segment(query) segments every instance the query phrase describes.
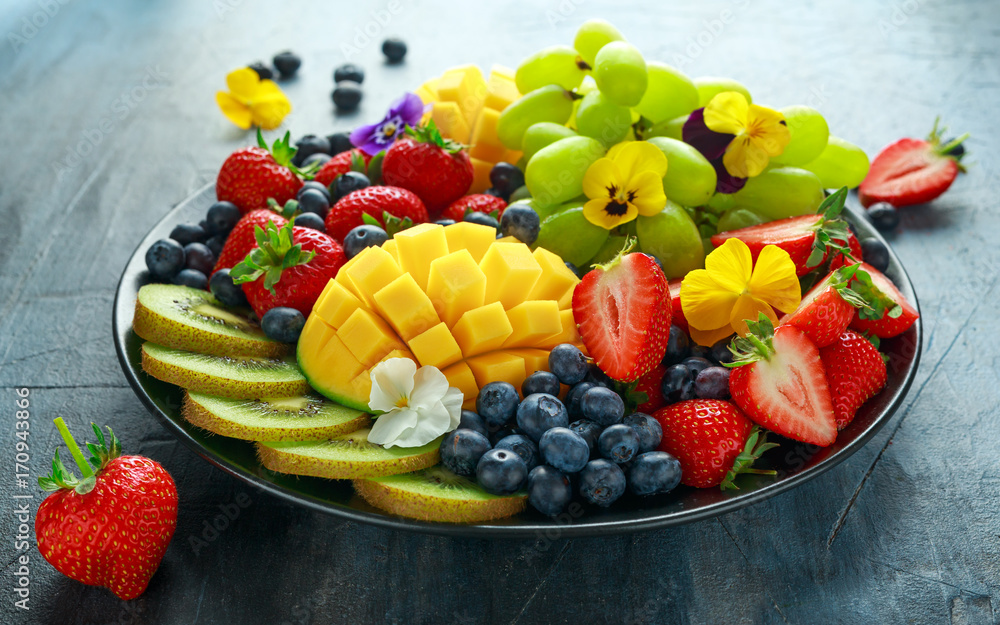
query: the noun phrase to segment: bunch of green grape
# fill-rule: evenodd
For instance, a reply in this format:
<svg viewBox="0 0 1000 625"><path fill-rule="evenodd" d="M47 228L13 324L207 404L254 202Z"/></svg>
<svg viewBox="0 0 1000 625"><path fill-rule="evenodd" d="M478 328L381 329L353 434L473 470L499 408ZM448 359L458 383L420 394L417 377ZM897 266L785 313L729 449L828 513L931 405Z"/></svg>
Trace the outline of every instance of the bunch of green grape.
<svg viewBox="0 0 1000 625"><path fill-rule="evenodd" d="M504 110L497 123L497 136L507 148L524 152L520 164L531 198L526 200L543 220L537 243L581 267L604 260L627 235L638 236L640 249L659 258L669 278L680 277L704 264L708 238L716 233L817 211L826 189L858 186L868 172L868 158L860 148L830 134L826 120L816 109L804 105L781 108L792 137L783 154L773 159L762 175L749 179L741 190L731 194L716 193L717 170L698 150L683 141L682 129L691 112L706 105L717 94L734 90L753 102L748 88L733 79L718 77L691 78L667 64L647 60L614 26L603 20L589 20L579 27L572 46L554 45L523 59L514 76L522 97ZM589 222L583 217L583 180L589 166L618 142L644 139L661 150L669 163L662 183L668 202L661 214L640 217L610 232Z"/></svg>

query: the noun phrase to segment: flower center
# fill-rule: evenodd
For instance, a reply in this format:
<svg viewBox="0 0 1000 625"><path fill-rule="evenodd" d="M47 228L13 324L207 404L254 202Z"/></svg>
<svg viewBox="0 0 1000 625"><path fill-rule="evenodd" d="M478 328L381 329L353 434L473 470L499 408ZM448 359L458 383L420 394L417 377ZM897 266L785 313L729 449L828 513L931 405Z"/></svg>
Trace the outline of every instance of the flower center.
<svg viewBox="0 0 1000 625"><path fill-rule="evenodd" d="M394 139L402 126L402 121L398 116L394 116L376 127L374 133L374 138L377 143L382 144L388 143Z"/></svg>
<svg viewBox="0 0 1000 625"><path fill-rule="evenodd" d="M404 408L408 407L408 397L404 396L398 399L395 403L395 408Z"/></svg>
<svg viewBox="0 0 1000 625"><path fill-rule="evenodd" d="M609 201L605 207L605 212L609 215L617 217L625 215L628 210L628 203L635 199L635 191L620 189L614 184L610 184L606 189L608 193Z"/></svg>

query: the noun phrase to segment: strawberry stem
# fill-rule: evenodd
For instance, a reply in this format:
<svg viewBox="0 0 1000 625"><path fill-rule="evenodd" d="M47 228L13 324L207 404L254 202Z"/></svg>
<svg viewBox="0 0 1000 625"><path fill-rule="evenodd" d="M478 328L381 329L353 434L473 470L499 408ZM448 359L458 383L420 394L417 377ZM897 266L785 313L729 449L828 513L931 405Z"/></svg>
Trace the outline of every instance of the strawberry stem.
<svg viewBox="0 0 1000 625"><path fill-rule="evenodd" d="M62 418L58 417L54 421L55 424L72 455L84 478L85 479L93 477L94 473L90 465L85 459L79 447L73 438Z"/></svg>
<svg viewBox="0 0 1000 625"><path fill-rule="evenodd" d="M619 264L624 256L630 253L635 247L637 243L637 238L632 236L628 236L623 247L616 255L613 259L605 263L596 263L591 266L594 268L599 268L606 272Z"/></svg>

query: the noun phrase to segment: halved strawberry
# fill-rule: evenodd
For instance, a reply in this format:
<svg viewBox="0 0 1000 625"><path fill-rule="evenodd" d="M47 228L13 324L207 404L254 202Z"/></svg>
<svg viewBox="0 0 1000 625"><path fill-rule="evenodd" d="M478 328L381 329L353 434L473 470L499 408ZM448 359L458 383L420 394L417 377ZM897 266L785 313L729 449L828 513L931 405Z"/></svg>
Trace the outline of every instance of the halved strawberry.
<svg viewBox="0 0 1000 625"><path fill-rule="evenodd" d="M757 424L788 438L824 447L833 443L837 434L836 422L829 387L819 351L806 334L795 326L783 325L774 330L769 319L762 314L757 322L748 322L749 333L746 337L734 339L734 362L728 365L733 368L730 378L730 391L734 402Z"/></svg>
<svg viewBox="0 0 1000 625"><path fill-rule="evenodd" d="M919 314L915 307L910 303L906 299L889 278L867 263L861 263L859 268L869 275L874 286L897 305L898 309L894 307L886 307L884 313L877 318L865 318L860 314L856 314L849 327L864 333L868 333L883 339L895 337L904 332L919 318Z"/></svg>
<svg viewBox="0 0 1000 625"><path fill-rule="evenodd" d="M938 130L938 119L927 140L903 138L884 148L872 161L868 174L859 187L859 198L863 206L867 207L877 202L887 202L897 207L928 202L938 197L948 189L962 169L960 163L964 150L956 154L952 152L970 135L966 134L943 145L940 138L945 129Z"/></svg>
<svg viewBox="0 0 1000 625"><path fill-rule="evenodd" d="M642 253L628 253L635 245L635 239L631 239L617 256L608 263L595 266L576 287L573 296L573 314L585 346L600 368L613 379L626 382L634 381L649 371L662 360L666 349L671 322L671 310L667 280L652 258Z"/></svg>
<svg viewBox="0 0 1000 625"><path fill-rule="evenodd" d="M859 241L853 231L848 231L847 245L851 258L844 254L836 253L830 264L829 269L833 271L847 265L852 264L852 260L858 262L863 261L863 252Z"/></svg>
<svg viewBox="0 0 1000 625"><path fill-rule="evenodd" d="M830 345L820 350L820 356L824 365L829 386L838 430L845 428L853 419L859 407L883 388L887 381L887 367L882 355L871 341L851 330L847 330Z"/></svg>
<svg viewBox="0 0 1000 625"><path fill-rule="evenodd" d="M668 286L671 300L672 316L672 323L682 328L685 332L689 332L688 325L681 306L680 295L681 286L683 278L668 281Z"/></svg>

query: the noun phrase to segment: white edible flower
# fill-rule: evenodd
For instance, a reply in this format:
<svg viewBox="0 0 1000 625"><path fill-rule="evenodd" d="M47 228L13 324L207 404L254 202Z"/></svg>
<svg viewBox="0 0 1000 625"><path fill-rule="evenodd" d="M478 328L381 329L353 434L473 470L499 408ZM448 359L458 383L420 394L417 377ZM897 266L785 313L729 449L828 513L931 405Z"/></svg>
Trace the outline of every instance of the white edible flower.
<svg viewBox="0 0 1000 625"><path fill-rule="evenodd" d="M368 437L368 441L386 447L419 447L458 427L463 401L463 393L457 388L449 387L448 380L440 370L432 366L424 366L417 370L415 362L407 358L392 358L380 363L371 370L372 383L369 404L370 411L384 413L377 417Z"/></svg>

